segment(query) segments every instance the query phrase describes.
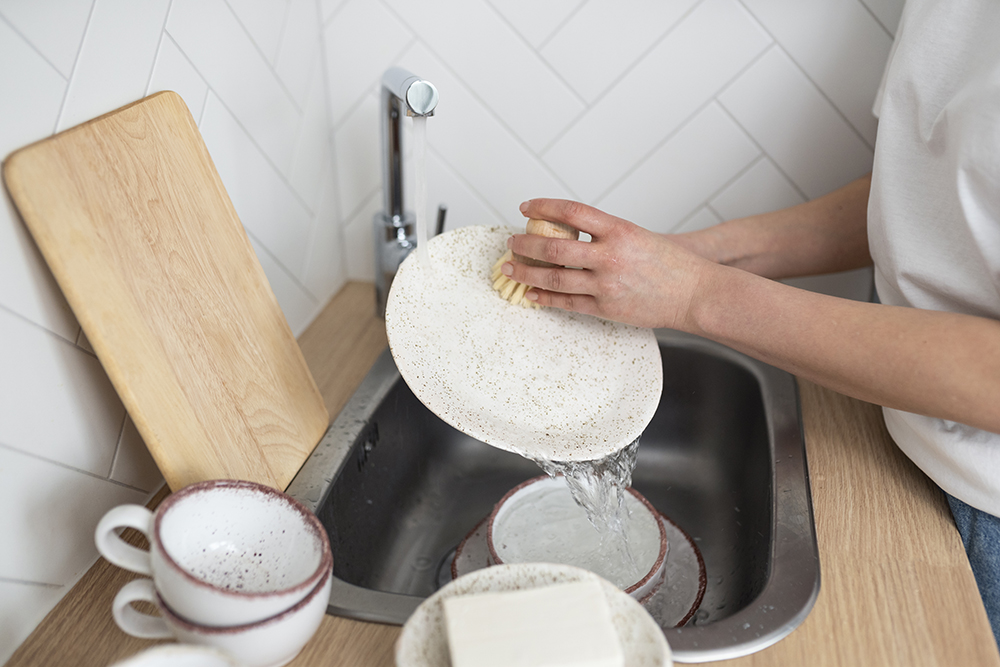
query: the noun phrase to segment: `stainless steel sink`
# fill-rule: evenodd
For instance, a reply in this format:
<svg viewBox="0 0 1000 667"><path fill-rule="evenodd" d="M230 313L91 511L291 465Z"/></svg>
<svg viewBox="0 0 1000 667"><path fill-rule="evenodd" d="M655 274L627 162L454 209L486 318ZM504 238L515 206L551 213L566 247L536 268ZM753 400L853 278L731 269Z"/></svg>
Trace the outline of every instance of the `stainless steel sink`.
<svg viewBox="0 0 1000 667"><path fill-rule="evenodd" d="M664 365L664 390L658 411L642 437L632 486L694 538L706 564L707 586L699 611L688 625L664 631L678 661L695 662L732 658L762 649L790 633L809 613L819 589L819 566L796 384L790 375L710 341L666 330L657 332ZM288 491L315 511L329 531L334 553L334 583L329 613L369 621L402 624L422 600L450 578L447 566L456 546L510 488L541 473L535 463L476 441L445 424L413 397L386 350L290 486Z"/></svg>

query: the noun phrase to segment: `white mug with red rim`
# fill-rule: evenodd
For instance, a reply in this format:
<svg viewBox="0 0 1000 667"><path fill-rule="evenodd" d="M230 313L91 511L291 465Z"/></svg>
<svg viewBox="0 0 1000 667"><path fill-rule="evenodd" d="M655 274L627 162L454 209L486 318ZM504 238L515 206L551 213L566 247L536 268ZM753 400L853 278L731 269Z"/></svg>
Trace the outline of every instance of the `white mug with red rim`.
<svg viewBox="0 0 1000 667"><path fill-rule="evenodd" d="M263 485L245 481L215 480L193 484L166 497L154 513L139 505L124 505L113 508L100 520L94 536L99 551L108 561L125 569L152 577L156 590L168 607L186 621L209 627L226 627L258 622L288 610L309 595L332 566L332 555L327 534L318 519L307 508L283 493ZM148 551L129 545L118 536L117 529L127 526L141 531L151 544Z"/></svg>

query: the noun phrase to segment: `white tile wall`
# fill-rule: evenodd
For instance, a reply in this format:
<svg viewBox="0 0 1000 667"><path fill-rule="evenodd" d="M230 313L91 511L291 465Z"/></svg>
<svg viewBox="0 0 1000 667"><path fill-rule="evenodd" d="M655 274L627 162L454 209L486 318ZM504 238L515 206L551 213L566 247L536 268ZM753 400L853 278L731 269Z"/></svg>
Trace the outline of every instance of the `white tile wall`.
<svg viewBox="0 0 1000 667"><path fill-rule="evenodd" d="M160 42L159 51L156 58L146 93L161 90L171 90L182 96L194 119L200 123L209 91L209 87L188 58L169 34L165 34Z"/></svg>
<svg viewBox="0 0 1000 667"><path fill-rule="evenodd" d="M65 78L69 78L73 69L93 6L93 0L61 0L58 12L53 12L51 7L41 3L18 0L1 0L0 5L0 13L9 24L22 35L25 42L29 44L59 73Z"/></svg>
<svg viewBox="0 0 1000 667"><path fill-rule="evenodd" d="M68 90L56 128L57 132L67 129L116 107L126 104L143 96L150 77L170 0L152 0L142 3L136 3L129 0L103 0L94 4L83 40L69 83Z"/></svg>
<svg viewBox="0 0 1000 667"><path fill-rule="evenodd" d="M458 80L511 129L513 135L536 151L548 145L574 115L583 109L583 103L528 43L486 2L456 2L452 0L427 0L418 3L411 0L386 0L388 5L420 38L421 43L452 71Z"/></svg>
<svg viewBox="0 0 1000 667"><path fill-rule="evenodd" d="M775 2L771 0L745 0L746 5L802 69L862 136L869 145L874 145L877 124L867 100L873 99L881 80L882 64L887 59L892 42L891 38L865 6L853 0L802 0L793 3Z"/></svg>
<svg viewBox="0 0 1000 667"><path fill-rule="evenodd" d="M701 206L711 194L720 190L760 156L760 150L720 106L713 102L700 111L600 201L600 205L628 219L646 220L645 226L657 232L669 232Z"/></svg>
<svg viewBox="0 0 1000 667"><path fill-rule="evenodd" d="M243 224L251 234L268 248L275 258L294 273L296 267L303 267L306 255L310 220L309 212L303 203L286 183L275 165L260 152L252 137L214 94L209 94L201 124L201 132Z"/></svg>
<svg viewBox="0 0 1000 667"><path fill-rule="evenodd" d="M541 2L534 0L504 0L491 5L508 21L519 34L533 46L540 49L573 14L588 4L586 0L548 0Z"/></svg>
<svg viewBox="0 0 1000 667"><path fill-rule="evenodd" d="M58 12L47 3L0 0L0 159L20 147L156 91L170 89L180 93L192 111L293 331L299 334L346 279L345 246L336 186L321 14L334 12L338 3L301 0L60 0ZM98 519L109 507L126 502L144 503L163 481L33 242L6 195L0 213L0 533L0 659L2 664L96 558L91 535Z"/></svg>
<svg viewBox="0 0 1000 667"><path fill-rule="evenodd" d="M366 95L375 88L382 72L395 61L413 39L412 33L399 20L394 13L381 3L368 0L348 0L325 26L324 35L326 59L330 93L331 120L338 127Z"/></svg>
<svg viewBox="0 0 1000 667"><path fill-rule="evenodd" d="M92 474L105 476L109 474L125 412L97 358L84 352L71 343L7 311L0 310L0 364L5 369L0 375L0 443Z"/></svg>
<svg viewBox="0 0 1000 667"><path fill-rule="evenodd" d="M337 181L340 194L340 212L346 219L356 215L359 209L372 199L380 187L381 172L378 139L379 128L377 115L379 103L374 92L364 95L338 126L334 134ZM362 251L369 256L373 255L373 246Z"/></svg>
<svg viewBox="0 0 1000 667"><path fill-rule="evenodd" d="M287 17L288 3L283 0L228 0L228 4L232 12L243 26L245 30L256 47L267 60L273 62L277 55L281 36Z"/></svg>
<svg viewBox="0 0 1000 667"><path fill-rule="evenodd" d="M301 121L301 112L274 70L273 64L257 46L224 0L172 0L165 30L193 63L208 85L230 113L252 138L265 157L271 161L277 170L284 172L289 166L296 133ZM289 34L288 38L304 38Z"/></svg>
<svg viewBox="0 0 1000 667"><path fill-rule="evenodd" d="M621 77L620 81L585 113L544 155L546 163L564 177L576 195L589 203L600 204L600 199L640 161L645 159L683 123L696 113L771 43L770 37L736 0L704 0L644 58Z"/></svg>
<svg viewBox="0 0 1000 667"><path fill-rule="evenodd" d="M111 470L110 479L128 486L150 492L159 488L163 481L158 469L147 449L130 417L126 417Z"/></svg>
<svg viewBox="0 0 1000 667"><path fill-rule="evenodd" d="M86 544L92 540L94 528L105 511L116 504L143 502L147 494L143 491L118 484L109 483L102 477L83 474L76 470L4 447L0 452L0 473L3 483L0 487L0 504L4 509L0 523L4 536L28 535L32 538L19 540L16 549L5 548L0 555L0 569L6 578L13 578L7 573L16 573L18 579L39 583L58 584L70 580L95 559L86 549L67 549L66 544Z"/></svg>
<svg viewBox="0 0 1000 667"><path fill-rule="evenodd" d="M904 3L897 0L862 0L864 5L868 8L883 27L890 33L895 34L903 9Z"/></svg>
<svg viewBox="0 0 1000 667"><path fill-rule="evenodd" d="M722 220L748 216L788 207L803 203L805 199L780 171L769 157L762 157L728 186L722 190L709 202L709 206Z"/></svg>
<svg viewBox="0 0 1000 667"><path fill-rule="evenodd" d="M282 34L298 36L294 39L284 39L279 42L279 47L274 62L279 79L297 102L300 107L306 106L306 99L315 76L322 74L322 64L318 57L321 52L322 46L319 40L321 25L317 20L318 15L315 0L288 0L287 18L282 24ZM325 99L325 79L320 78L323 88L322 99ZM256 6L254 2L247 2L252 7Z"/></svg>
<svg viewBox="0 0 1000 667"><path fill-rule="evenodd" d="M698 229L731 217L806 201L861 175L870 168L875 126L867 111L902 8L902 0L692 0L616 2L609 0L223 0L61 0L58 13L45 3L0 0L0 155L157 90L176 89L190 106L293 331L300 332L347 278L373 279L371 216L381 206L377 91L381 72L399 64L436 83L442 98L429 127L429 202L448 204L448 225L519 223L518 203L533 196L578 198L660 231ZM95 558L89 534L102 511L119 502L144 502L161 479L29 236L6 197L0 215L0 530L9 538L0 543L0 663L7 657ZM807 283L810 288L864 298L870 278L864 273Z"/></svg>
<svg viewBox="0 0 1000 667"><path fill-rule="evenodd" d="M656 0L640 0L624 3L613 0L591 0L580 7L541 49L541 54L581 97L590 105L606 91L650 49L663 38L678 21L697 4L696 0L678 0L671 2ZM594 48L597 40L605 44L605 48Z"/></svg>
<svg viewBox="0 0 1000 667"><path fill-rule="evenodd" d="M795 64L782 48L774 46L719 95L719 100L735 119L805 194L811 198L824 194L870 170L873 152L854 127L841 116Z"/></svg>
<svg viewBox="0 0 1000 667"><path fill-rule="evenodd" d="M337 198L332 159L328 156L320 170L320 189L315 212L317 223L313 225L303 285L311 295L333 295L342 285L346 265L342 250L345 246L343 239L343 230L337 210Z"/></svg>
<svg viewBox="0 0 1000 667"><path fill-rule="evenodd" d="M5 156L20 146L45 137L53 131L67 87L66 80L52 64L8 22L0 20L0 63L8 63L0 69L0 153ZM10 201L4 196L4 204L0 209L0 304L69 340L75 340L78 326L28 233L16 219L16 214ZM31 11L17 17L25 23L31 18ZM19 9L30 5L14 2Z"/></svg>

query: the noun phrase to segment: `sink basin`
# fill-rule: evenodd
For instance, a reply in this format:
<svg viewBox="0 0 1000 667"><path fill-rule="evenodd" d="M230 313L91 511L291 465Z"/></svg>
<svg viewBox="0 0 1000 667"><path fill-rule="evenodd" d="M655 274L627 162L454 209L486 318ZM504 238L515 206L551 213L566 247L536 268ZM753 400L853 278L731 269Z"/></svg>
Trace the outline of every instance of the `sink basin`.
<svg viewBox="0 0 1000 667"><path fill-rule="evenodd" d="M659 408L641 438L632 486L692 537L704 560L708 583L699 610L686 626L663 630L678 662L699 662L732 658L765 648L789 634L808 615L819 589L819 566L797 392L793 376L713 342L670 330L656 331L664 366L664 386ZM449 563L460 540L482 520L509 489L541 472L533 462L481 443L445 424L414 397L385 351L287 490L317 513L330 535L334 558L334 582L329 613L369 621L402 624L421 601L450 579Z"/></svg>

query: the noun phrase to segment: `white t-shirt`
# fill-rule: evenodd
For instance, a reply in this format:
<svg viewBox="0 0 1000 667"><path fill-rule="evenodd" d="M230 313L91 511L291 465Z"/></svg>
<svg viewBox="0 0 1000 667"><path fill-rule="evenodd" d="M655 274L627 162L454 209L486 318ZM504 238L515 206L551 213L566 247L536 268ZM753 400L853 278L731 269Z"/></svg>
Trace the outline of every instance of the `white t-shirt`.
<svg viewBox="0 0 1000 667"><path fill-rule="evenodd" d="M869 209L869 243L875 266L875 284L881 301L887 304L961 313L1000 320L1000 0L908 0L874 109L879 121ZM990 514L1000 515L1000 435L956 423L885 408L884 419L895 442L924 472L950 494Z"/></svg>

